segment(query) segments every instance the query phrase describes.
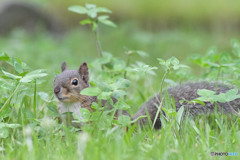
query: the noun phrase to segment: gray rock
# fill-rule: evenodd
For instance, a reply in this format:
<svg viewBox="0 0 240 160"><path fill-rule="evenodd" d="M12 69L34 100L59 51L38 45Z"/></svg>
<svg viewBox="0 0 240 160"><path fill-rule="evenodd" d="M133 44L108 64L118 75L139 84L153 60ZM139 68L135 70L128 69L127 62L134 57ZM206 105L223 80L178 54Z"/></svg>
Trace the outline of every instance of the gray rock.
<svg viewBox="0 0 240 160"><path fill-rule="evenodd" d="M54 18L48 13L44 13L40 8L32 4L24 2L11 0L7 0L9 1L0 2L0 35L6 35L10 32L15 28L23 28L27 31L33 31L39 26L43 27L48 31L52 33L60 33L64 31L64 28L62 24L61 24Z"/></svg>

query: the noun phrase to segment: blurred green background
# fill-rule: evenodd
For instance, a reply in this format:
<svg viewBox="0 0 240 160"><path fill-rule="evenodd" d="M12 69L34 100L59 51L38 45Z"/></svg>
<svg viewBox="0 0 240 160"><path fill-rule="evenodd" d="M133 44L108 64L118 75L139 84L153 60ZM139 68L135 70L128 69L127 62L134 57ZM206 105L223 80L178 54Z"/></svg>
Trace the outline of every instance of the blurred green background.
<svg viewBox="0 0 240 160"><path fill-rule="evenodd" d="M8 53L9 55L18 57L29 65L33 69L43 68L48 70L49 74L50 84L42 89L51 92L52 88L48 86L52 84L56 72L60 70L61 61L66 61L70 68L76 68L84 61L91 62L97 58L97 53L93 34L90 28L79 25L79 21L87 17L67 11L67 8L72 5L85 5L85 3L92 3L113 10L110 19L115 22L118 26L117 28L111 28L100 25L100 38L103 50L109 52L118 57L126 59L125 51L129 50L141 50L147 52L150 56L144 59L137 56L131 61L140 60L153 66L158 65L156 58L169 58L174 55L184 63L193 67L193 73L198 75L200 71L188 61L189 56L196 53L203 54L212 46L216 46L221 51L231 50L230 40L233 38L240 39L240 9L239 11L240 1L222 1L214 0L210 1L202 0L192 1L188 0L176 1L151 0L147 1L143 0L119 1L113 0L109 1L105 0L93 0L89 1L69 0L68 1L62 0L25 0L19 2L24 2L33 4L47 15L55 18L65 28L65 32L56 34L51 34L40 27L34 32L29 32L18 27L14 29L8 34L0 37L0 50ZM158 78L152 83L159 84ZM159 76L163 76L159 70Z"/></svg>

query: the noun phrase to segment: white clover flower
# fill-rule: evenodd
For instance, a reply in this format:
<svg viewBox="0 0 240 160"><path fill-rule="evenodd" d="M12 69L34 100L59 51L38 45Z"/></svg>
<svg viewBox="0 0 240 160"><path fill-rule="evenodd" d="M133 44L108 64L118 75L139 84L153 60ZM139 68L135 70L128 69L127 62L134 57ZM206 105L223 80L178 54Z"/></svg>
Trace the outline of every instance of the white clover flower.
<svg viewBox="0 0 240 160"><path fill-rule="evenodd" d="M23 129L25 130L23 130L26 137L25 138L25 142L28 148L28 151L31 151L33 147L32 135L32 131L31 127L28 126Z"/></svg>
<svg viewBox="0 0 240 160"><path fill-rule="evenodd" d="M45 117L41 120L40 125L43 129L49 130L53 129L56 125L56 121L48 117Z"/></svg>
<svg viewBox="0 0 240 160"><path fill-rule="evenodd" d="M85 132L81 132L78 137L78 154L80 155L81 159L84 159L84 157L83 157L86 146L89 139L89 135Z"/></svg>

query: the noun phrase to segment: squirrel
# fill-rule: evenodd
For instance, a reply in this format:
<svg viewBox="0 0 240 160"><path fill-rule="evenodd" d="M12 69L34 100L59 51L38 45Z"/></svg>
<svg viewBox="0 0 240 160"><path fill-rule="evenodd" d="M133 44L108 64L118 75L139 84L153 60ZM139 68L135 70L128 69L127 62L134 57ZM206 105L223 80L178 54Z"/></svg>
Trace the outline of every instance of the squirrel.
<svg viewBox="0 0 240 160"><path fill-rule="evenodd" d="M85 108L89 110L91 112L93 112L93 109L91 107L92 103L98 101L96 96L90 96L82 95L80 94L81 90L82 90L88 87L91 87L89 83L89 75L87 63L85 62L81 64L78 70L68 70L67 67L66 62L62 62L61 68L62 72L58 75L56 77L54 81L54 93L55 95L59 101L58 106L58 111L61 115L60 120L60 122L64 121L76 127L81 127L82 123L72 123L73 117L71 114L70 116L63 113L73 113L77 115L80 119L83 119L82 114L81 116L80 110L81 108ZM115 114L116 119L119 115L125 115L129 116L128 112L124 110L121 113L118 109ZM102 106L105 106L107 101L106 100L102 100ZM117 99L116 99L112 97L113 103L117 103Z"/></svg>
<svg viewBox="0 0 240 160"><path fill-rule="evenodd" d="M93 110L91 107L92 103L98 101L96 96L91 96L81 95L80 91L87 87L91 87L89 83L89 75L87 63L85 62L80 66L78 70L68 70L65 62L63 62L61 67L62 71L56 78L54 82L54 95L59 99L58 108L58 112L62 115L60 120L70 122L72 126L80 127L83 123L72 123L72 115L70 120L67 118L69 117L63 114L71 112L77 115L80 119L84 119L83 118L80 112L80 108L85 108L92 112ZM215 103L205 102L205 107L201 104L197 103L193 103L187 104L186 100L187 102L195 99L200 96L196 93L200 89L206 89L216 91L216 94L228 92L232 88L226 85L222 84L213 83L205 82L189 82L178 86L166 89L169 97L170 98L174 98L175 102L176 110L177 111L184 106L184 116L188 112L191 116L195 116L203 114L212 114L215 110ZM153 123L158 110L158 107L161 103L161 94L157 94L144 103L132 118L132 120L138 119L138 117L147 115L146 110L148 111L150 119ZM240 109L240 97L230 102L224 103L217 102L218 108L218 112L229 113L238 113ZM142 127L149 121L147 117L137 120L137 124L138 124ZM158 116L154 128L157 129L161 128L160 113ZM121 115L126 115L130 117L127 111L122 111ZM105 106L107 101L102 100L102 106ZM117 111L115 115L116 118L121 114ZM114 98L111 98L115 104L118 101ZM164 111L162 109L161 112L165 115ZM180 103L181 100L186 102ZM164 98L164 91L162 95Z"/></svg>
<svg viewBox="0 0 240 160"><path fill-rule="evenodd" d="M182 107L184 107L184 116L187 114L193 117L203 114L210 114L214 112L215 110L215 103L205 102L205 107L201 104L197 103L191 103L187 104L186 100L189 101L193 100L199 97L201 97L196 93L200 89L205 89L213 91L216 91L216 94L225 93L231 89L234 89L224 84L211 83L207 82L189 82L170 88L168 88L167 91L169 98L174 98L175 102L176 110L177 111ZM143 104L133 117L134 120L138 118L140 116L147 115L146 113L146 109L152 122L154 122L154 120L158 110L158 106L161 104L161 94L156 94L158 95L151 97L148 101ZM237 116L240 109L240 98L239 98L232 101L224 103L217 102L217 111L220 113L224 113L229 114L227 113L237 114ZM155 125L154 123L154 128L156 129L160 129L161 127L161 121L160 119L161 113L159 113ZM137 121L137 122L141 127L147 124L148 120L148 118L142 118ZM181 100L186 101L180 104ZM161 112L165 115L164 111L162 109ZM163 91L162 96L163 97L164 97L164 93ZM238 91L238 94L240 94L240 91Z"/></svg>

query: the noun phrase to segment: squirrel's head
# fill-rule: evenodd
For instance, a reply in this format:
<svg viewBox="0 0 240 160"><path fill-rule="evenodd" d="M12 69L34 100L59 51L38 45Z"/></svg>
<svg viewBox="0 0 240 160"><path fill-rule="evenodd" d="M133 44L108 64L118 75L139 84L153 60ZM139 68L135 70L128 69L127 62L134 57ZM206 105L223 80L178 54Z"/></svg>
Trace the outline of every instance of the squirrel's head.
<svg viewBox="0 0 240 160"><path fill-rule="evenodd" d="M89 75L87 63L85 62L80 66L78 70L68 70L67 67L66 62L63 62L61 67L62 71L56 78L54 82L54 93L58 99L62 102L70 103L79 101L80 91L85 88L89 87L89 81L88 83L89 77Z"/></svg>

